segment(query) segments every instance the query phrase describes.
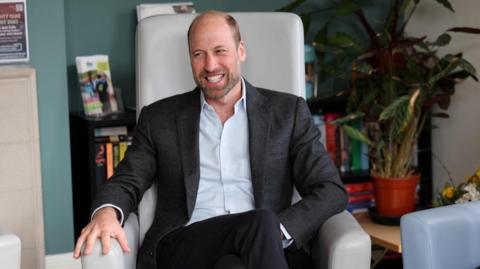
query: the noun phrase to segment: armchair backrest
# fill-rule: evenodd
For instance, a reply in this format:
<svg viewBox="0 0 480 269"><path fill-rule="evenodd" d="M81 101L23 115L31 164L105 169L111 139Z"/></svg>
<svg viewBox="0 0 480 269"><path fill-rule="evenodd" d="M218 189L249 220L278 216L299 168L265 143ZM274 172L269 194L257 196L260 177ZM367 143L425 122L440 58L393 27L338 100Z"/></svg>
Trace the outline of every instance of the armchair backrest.
<svg viewBox="0 0 480 269"><path fill-rule="evenodd" d="M255 86L286 92L304 97L305 87L303 26L299 17L291 13L265 12L254 12L250 13L230 13L239 23L242 38L245 42L247 50L247 60L242 66L242 75ZM195 86L192 76L189 59L187 37L187 30L196 14L177 14L156 16L145 19L138 24L136 40L137 112L144 106L160 99L192 90ZM142 242L145 234L152 222L156 202L155 191L151 188L145 194L139 207L140 231L140 242Z"/></svg>

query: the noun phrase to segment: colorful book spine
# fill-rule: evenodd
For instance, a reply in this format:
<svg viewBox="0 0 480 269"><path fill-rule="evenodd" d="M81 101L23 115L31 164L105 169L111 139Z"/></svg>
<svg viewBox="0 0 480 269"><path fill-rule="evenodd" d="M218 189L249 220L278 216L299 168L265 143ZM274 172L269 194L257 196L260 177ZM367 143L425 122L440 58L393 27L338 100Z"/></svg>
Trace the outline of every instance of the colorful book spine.
<svg viewBox="0 0 480 269"><path fill-rule="evenodd" d="M348 193L353 193L364 192L373 191L374 189L373 183L369 181L368 182L350 183L348 183L344 185Z"/></svg>
<svg viewBox="0 0 480 269"><path fill-rule="evenodd" d="M340 117L340 113L336 113L330 112L324 114L325 123L326 137L326 148L328 153L331 158L336 164L338 167L337 152L337 138L338 140L337 133L337 127L334 125L330 123L332 121Z"/></svg>
<svg viewBox="0 0 480 269"><path fill-rule="evenodd" d="M107 143L106 146L106 167L107 165L106 174L106 179L108 180L113 174L114 169L113 152L113 144L111 143Z"/></svg>
<svg viewBox="0 0 480 269"><path fill-rule="evenodd" d="M105 144L96 143L95 146L95 173L96 181L97 185L101 185L104 181L106 176L106 166L105 168L106 162L106 153Z"/></svg>
<svg viewBox="0 0 480 269"><path fill-rule="evenodd" d="M128 145L129 142L127 141L123 141L119 143L119 161L122 161L125 155Z"/></svg>

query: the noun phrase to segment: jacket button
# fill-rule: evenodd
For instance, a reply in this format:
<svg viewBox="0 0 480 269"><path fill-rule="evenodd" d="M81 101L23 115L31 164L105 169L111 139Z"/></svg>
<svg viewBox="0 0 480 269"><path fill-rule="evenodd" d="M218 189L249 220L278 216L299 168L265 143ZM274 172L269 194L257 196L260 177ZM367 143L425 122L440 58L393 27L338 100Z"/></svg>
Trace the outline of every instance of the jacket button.
<svg viewBox="0 0 480 269"><path fill-rule="evenodd" d="M150 256L153 256L153 252L152 251L148 253Z"/></svg>

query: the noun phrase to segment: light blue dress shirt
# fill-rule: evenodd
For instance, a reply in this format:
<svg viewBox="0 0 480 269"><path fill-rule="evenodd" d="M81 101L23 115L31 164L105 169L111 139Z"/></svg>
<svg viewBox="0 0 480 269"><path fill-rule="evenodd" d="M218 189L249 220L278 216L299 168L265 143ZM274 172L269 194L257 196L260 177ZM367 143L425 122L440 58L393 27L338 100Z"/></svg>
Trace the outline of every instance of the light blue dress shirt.
<svg viewBox="0 0 480 269"><path fill-rule="evenodd" d="M246 107L246 91L242 88L242 97L234 104L234 113L223 125L212 106L207 103L202 92L201 97L201 106L199 130L200 174L200 179L195 206L189 224L215 216L248 211L255 208L254 204L253 189L251 178L249 151L248 121Z"/></svg>
<svg viewBox="0 0 480 269"><path fill-rule="evenodd" d="M242 97L234 104L234 113L222 126L222 124L213 107L206 102L203 92L201 92L201 108L199 130L200 174L199 186L195 206L190 220L187 225L216 216L248 211L255 209L250 165L248 125L245 84L242 78ZM285 248L294 241L281 223L280 225L281 230L285 239L281 242Z"/></svg>

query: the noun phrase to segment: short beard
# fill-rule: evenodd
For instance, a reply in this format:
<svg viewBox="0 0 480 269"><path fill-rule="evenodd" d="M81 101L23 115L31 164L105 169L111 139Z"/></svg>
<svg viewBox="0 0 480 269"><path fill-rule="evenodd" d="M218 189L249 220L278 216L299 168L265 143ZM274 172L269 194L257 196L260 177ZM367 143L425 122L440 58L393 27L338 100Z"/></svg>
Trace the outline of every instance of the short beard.
<svg viewBox="0 0 480 269"><path fill-rule="evenodd" d="M223 88L221 93L216 95L211 93L218 91L214 89L209 89L205 87L203 87L199 80L195 77L195 81L197 85L203 92L205 96L206 97L213 100L217 100L222 98L226 96L235 86L240 80L240 75L236 76L229 73L228 82Z"/></svg>

